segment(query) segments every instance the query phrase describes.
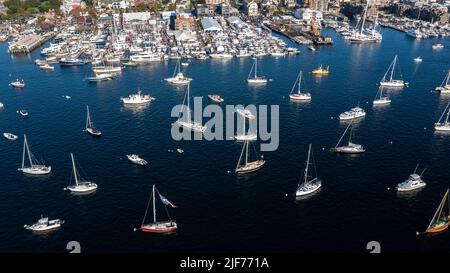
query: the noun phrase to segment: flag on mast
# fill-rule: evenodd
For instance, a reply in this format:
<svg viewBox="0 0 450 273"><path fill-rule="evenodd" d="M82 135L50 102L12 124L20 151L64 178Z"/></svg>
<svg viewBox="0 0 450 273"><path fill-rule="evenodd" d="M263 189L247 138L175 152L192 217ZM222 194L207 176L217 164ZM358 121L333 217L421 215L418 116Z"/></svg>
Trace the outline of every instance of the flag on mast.
<svg viewBox="0 0 450 273"><path fill-rule="evenodd" d="M161 200L165 205L169 205L173 208L177 208L177 206L173 204L166 198L159 193L158 193Z"/></svg>

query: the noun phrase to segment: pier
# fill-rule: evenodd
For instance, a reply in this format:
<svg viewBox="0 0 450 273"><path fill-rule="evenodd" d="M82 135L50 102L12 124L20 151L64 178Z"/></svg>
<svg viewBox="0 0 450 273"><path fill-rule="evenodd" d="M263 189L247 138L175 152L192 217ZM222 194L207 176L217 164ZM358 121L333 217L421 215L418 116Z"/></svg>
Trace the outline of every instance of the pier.
<svg viewBox="0 0 450 273"><path fill-rule="evenodd" d="M17 41L10 44L8 48L8 52L11 54L27 54L31 52L46 42L52 39L55 35L54 33L47 33L44 35L33 34L24 36Z"/></svg>
<svg viewBox="0 0 450 273"><path fill-rule="evenodd" d="M309 45L313 44L318 45L331 45L332 43L331 38L320 35L315 36L308 33L308 31L301 29L303 26L291 24L282 24L284 25L270 23L266 23L265 26L272 30L274 32L284 36L288 38L292 41L298 44L303 45Z"/></svg>

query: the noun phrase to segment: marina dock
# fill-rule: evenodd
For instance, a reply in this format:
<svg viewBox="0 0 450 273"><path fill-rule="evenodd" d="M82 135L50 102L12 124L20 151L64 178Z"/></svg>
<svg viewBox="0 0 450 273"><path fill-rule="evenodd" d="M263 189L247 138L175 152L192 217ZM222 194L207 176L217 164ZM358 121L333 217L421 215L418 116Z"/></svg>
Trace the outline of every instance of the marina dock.
<svg viewBox="0 0 450 273"><path fill-rule="evenodd" d="M31 52L46 42L52 39L56 35L53 33L47 33L44 35L32 34L24 36L17 41L10 44L8 48L8 52L11 54L27 54Z"/></svg>
<svg viewBox="0 0 450 273"><path fill-rule="evenodd" d="M307 31L301 30L295 25L290 24L284 25L270 23L266 23L265 26L270 29L274 32L284 36L288 38L292 41L298 44L303 45L309 45L313 44L318 45L331 45L332 43L331 38L322 36L323 35L316 36L310 35Z"/></svg>

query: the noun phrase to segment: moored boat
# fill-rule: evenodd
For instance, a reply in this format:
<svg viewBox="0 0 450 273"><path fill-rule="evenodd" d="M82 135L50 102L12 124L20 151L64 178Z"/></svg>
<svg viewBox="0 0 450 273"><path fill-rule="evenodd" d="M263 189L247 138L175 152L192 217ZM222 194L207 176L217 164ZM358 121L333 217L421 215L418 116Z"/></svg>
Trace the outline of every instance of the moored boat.
<svg viewBox="0 0 450 273"><path fill-rule="evenodd" d="M139 155L135 154L128 154L130 155L126 155L129 161L135 164L140 165L147 165L148 163L147 161L139 157Z"/></svg>
<svg viewBox="0 0 450 273"><path fill-rule="evenodd" d="M50 218L41 216L41 218L35 223L31 225L24 225L24 229L30 230L34 232L46 232L54 230L60 228L64 221L59 219L50 220L48 219Z"/></svg>

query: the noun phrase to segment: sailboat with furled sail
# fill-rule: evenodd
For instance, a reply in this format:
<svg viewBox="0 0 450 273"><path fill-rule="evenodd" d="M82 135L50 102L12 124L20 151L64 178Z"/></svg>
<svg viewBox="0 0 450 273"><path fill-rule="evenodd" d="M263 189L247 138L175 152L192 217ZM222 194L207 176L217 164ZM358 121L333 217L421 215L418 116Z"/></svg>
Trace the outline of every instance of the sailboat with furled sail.
<svg viewBox="0 0 450 273"><path fill-rule="evenodd" d="M386 105L391 103L391 101L388 96L384 96L383 93L383 88L384 87L380 86L375 98L373 102L373 105L376 106Z"/></svg>
<svg viewBox="0 0 450 273"><path fill-rule="evenodd" d="M90 115L89 106L87 106L87 116L86 120L85 131L92 135L93 136L100 136L102 134L101 131L97 130L95 127Z"/></svg>
<svg viewBox="0 0 450 273"><path fill-rule="evenodd" d="M19 170L17 171L22 171L23 173L35 175L45 175L50 173L51 171L51 166L47 166L39 162L34 156L31 152L28 146L26 135L24 134L23 154L22 159L21 167L17 169ZM25 166L26 155L29 162L29 166Z"/></svg>
<svg viewBox="0 0 450 273"><path fill-rule="evenodd" d="M436 131L450 131L449 114L450 116L450 107L449 109L450 101L446 106L437 123L435 123L435 127L434 127ZM445 114L445 121L443 121L443 118Z"/></svg>
<svg viewBox="0 0 450 273"><path fill-rule="evenodd" d="M307 101L311 100L311 94L306 92L302 93L301 91L302 75L302 71L300 71L297 78L296 79L289 95L290 99L296 101ZM295 87L297 84L298 83L297 91L298 92L294 93Z"/></svg>
<svg viewBox="0 0 450 273"><path fill-rule="evenodd" d="M449 214L450 216L449 195L449 190L448 188L436 211L429 225L425 231L423 232L416 232L417 235L425 234L430 235L436 234L445 231L448 227L450 223Z"/></svg>
<svg viewBox="0 0 450 273"><path fill-rule="evenodd" d="M258 76L257 73L258 66L257 62L257 58L254 58L255 60L254 64L253 64L247 79L247 82L250 84L266 84L268 81L266 77L262 76ZM252 77L252 71L254 71L254 75Z"/></svg>
<svg viewBox="0 0 450 273"><path fill-rule="evenodd" d="M394 79L394 74L397 62L397 56L396 54L393 61L390 65L388 69L380 82L381 87L382 86L398 88L403 87L405 86L405 82L401 79ZM388 75L389 72L389 78L387 77Z"/></svg>
<svg viewBox="0 0 450 273"><path fill-rule="evenodd" d="M148 203L141 226L139 228L135 228L134 231L139 231L151 233L166 234L177 230L177 225L176 221L172 220L166 206L169 205L174 208L178 207L171 203L168 199L161 195L154 185L153 185L151 194ZM165 205L164 207L169 220L165 221L156 221L156 204L155 200L156 194L157 192L161 201ZM151 201L153 205L153 222L145 224L145 222L150 205Z"/></svg>
<svg viewBox="0 0 450 273"><path fill-rule="evenodd" d="M359 144L356 144L352 142L353 129L352 124L353 124L353 120L352 120L347 127L335 147L330 149L331 152L339 153L352 154L356 154L365 152L365 150L363 146ZM342 140L349 128L351 128L349 135L348 145L339 146Z"/></svg>
<svg viewBox="0 0 450 273"><path fill-rule="evenodd" d="M183 106L187 107L187 117L185 120L181 120L181 116L174 124L196 133L203 133L206 131L207 127L198 122L192 120L191 114L190 103L190 95L189 93L190 89L190 85L188 82L187 89L183 102ZM184 105L184 102L187 98L187 105Z"/></svg>
<svg viewBox="0 0 450 273"><path fill-rule="evenodd" d="M74 193L90 193L94 191L98 188L97 184L91 181L87 181L82 178L77 170L73 154L71 152L71 157L73 170L74 184L68 186L68 187L64 188L64 190L68 190Z"/></svg>
<svg viewBox="0 0 450 273"><path fill-rule="evenodd" d="M264 166L265 162L262 155L259 159L258 159L251 161L249 161L249 142L250 141L246 140L243 146L237 165L235 169L235 173L240 174L244 174L256 171L260 169ZM245 150L245 161L241 165L242 157ZM255 152L256 154L256 149Z"/></svg>
<svg viewBox="0 0 450 273"><path fill-rule="evenodd" d="M299 184L297 189L296 192L296 196L303 196L311 194L315 192L321 188L321 179L317 177L317 172L314 164L314 160L312 160L312 164L310 163L310 159L312 156L311 145L310 143L309 147L307 160L303 176L303 178ZM313 165L315 174L312 176L309 174L310 166L311 165Z"/></svg>
<svg viewBox="0 0 450 273"><path fill-rule="evenodd" d="M446 76L440 86L435 88L436 91L440 92L440 94L450 94L450 69L449 69L446 75Z"/></svg>

